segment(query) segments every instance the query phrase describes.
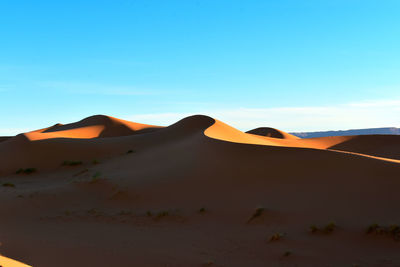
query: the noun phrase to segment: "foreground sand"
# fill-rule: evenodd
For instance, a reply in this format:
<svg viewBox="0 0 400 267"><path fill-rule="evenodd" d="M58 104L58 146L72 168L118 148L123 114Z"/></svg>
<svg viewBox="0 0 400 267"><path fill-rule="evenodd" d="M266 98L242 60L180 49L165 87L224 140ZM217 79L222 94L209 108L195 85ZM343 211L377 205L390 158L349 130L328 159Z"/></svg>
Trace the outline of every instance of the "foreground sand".
<svg viewBox="0 0 400 267"><path fill-rule="evenodd" d="M400 215L398 211L400 180L400 136L359 136L305 139L296 139L282 133L283 139L243 133L217 120L204 116L188 117L166 128L133 123L104 116L94 116L73 124L58 125L9 138L0 139L0 234L0 254L34 266L400 266L400 243L395 230L366 234L367 227L374 223L384 226L400 224ZM313 234L309 229L313 224L319 229ZM272 235L280 239L271 241Z"/></svg>

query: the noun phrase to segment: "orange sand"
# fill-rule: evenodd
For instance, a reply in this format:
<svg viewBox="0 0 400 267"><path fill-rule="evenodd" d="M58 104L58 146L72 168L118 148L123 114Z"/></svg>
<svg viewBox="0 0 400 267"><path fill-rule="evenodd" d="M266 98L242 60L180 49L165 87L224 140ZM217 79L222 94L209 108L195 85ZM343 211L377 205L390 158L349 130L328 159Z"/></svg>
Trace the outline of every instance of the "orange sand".
<svg viewBox="0 0 400 267"><path fill-rule="evenodd" d="M29 267L29 265L24 264L15 260L5 257L0 255L0 266L5 267Z"/></svg>

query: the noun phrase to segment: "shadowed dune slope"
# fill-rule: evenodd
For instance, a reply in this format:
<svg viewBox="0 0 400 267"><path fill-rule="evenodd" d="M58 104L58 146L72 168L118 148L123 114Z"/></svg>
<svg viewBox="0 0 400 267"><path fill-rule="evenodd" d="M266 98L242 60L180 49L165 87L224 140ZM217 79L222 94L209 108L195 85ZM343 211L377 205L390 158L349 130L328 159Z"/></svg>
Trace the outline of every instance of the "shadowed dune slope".
<svg viewBox="0 0 400 267"><path fill-rule="evenodd" d="M6 141L7 140L11 138L10 136L0 136L0 142Z"/></svg>
<svg viewBox="0 0 400 267"><path fill-rule="evenodd" d="M283 131L268 127L260 127L255 129L246 132L246 133L263 136L268 137L278 138L283 139L298 139L300 138Z"/></svg>
<svg viewBox="0 0 400 267"><path fill-rule="evenodd" d="M325 137L301 139L294 142L290 141L286 142L286 146L294 146L333 150L357 153L371 156L400 160L400 136L396 135L357 135L355 136L341 136Z"/></svg>
<svg viewBox="0 0 400 267"><path fill-rule="evenodd" d="M331 149L343 151L347 151L360 153L370 155L388 158L396 159L400 159L400 135L360 135L358 136L349 136L342 140L336 144L329 147Z"/></svg>

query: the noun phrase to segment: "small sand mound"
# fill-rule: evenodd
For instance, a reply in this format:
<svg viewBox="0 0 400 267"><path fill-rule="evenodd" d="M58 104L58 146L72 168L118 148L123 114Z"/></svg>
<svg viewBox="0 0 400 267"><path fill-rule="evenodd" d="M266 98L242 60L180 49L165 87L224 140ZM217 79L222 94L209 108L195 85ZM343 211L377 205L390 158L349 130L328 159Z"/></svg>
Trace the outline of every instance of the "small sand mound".
<svg viewBox="0 0 400 267"><path fill-rule="evenodd" d="M299 138L295 136L280 130L268 127L261 127L254 129L246 132L246 133L263 136L268 137L284 139L299 139Z"/></svg>

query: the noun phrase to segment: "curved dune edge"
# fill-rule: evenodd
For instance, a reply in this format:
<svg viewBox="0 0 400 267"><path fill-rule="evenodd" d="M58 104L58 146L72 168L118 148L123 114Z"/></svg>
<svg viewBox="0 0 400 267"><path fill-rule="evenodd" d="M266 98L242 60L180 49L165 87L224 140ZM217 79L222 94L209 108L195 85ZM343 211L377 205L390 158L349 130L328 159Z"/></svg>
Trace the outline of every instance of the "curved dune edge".
<svg viewBox="0 0 400 267"><path fill-rule="evenodd" d="M1 255L0 256L0 266L7 267L33 267L30 265L28 265L18 261L5 257Z"/></svg>
<svg viewBox="0 0 400 267"><path fill-rule="evenodd" d="M106 131L108 137L113 137L126 135L145 130L158 128L162 128L164 127L132 122L104 115L95 115L83 119L77 122L66 124L57 124L50 127L28 132L23 134L28 140L32 141L57 138L89 139L101 137Z"/></svg>
<svg viewBox="0 0 400 267"><path fill-rule="evenodd" d="M396 163L400 163L400 160L374 156L360 153L331 149L328 148L352 138L352 137L346 136L331 138L327 137L311 139L282 139L267 137L245 133L238 130L218 120L214 119L215 122L204 131L204 135L210 138L235 143L261 145L269 146L292 147L326 150L335 152L359 156L379 160Z"/></svg>
<svg viewBox="0 0 400 267"><path fill-rule="evenodd" d="M61 131L53 132L47 132L37 131L29 132L24 134L29 140L33 141L46 139L59 138L72 138L87 139L94 138L98 137L105 127L101 125L97 125L95 126L88 126L75 129Z"/></svg>

